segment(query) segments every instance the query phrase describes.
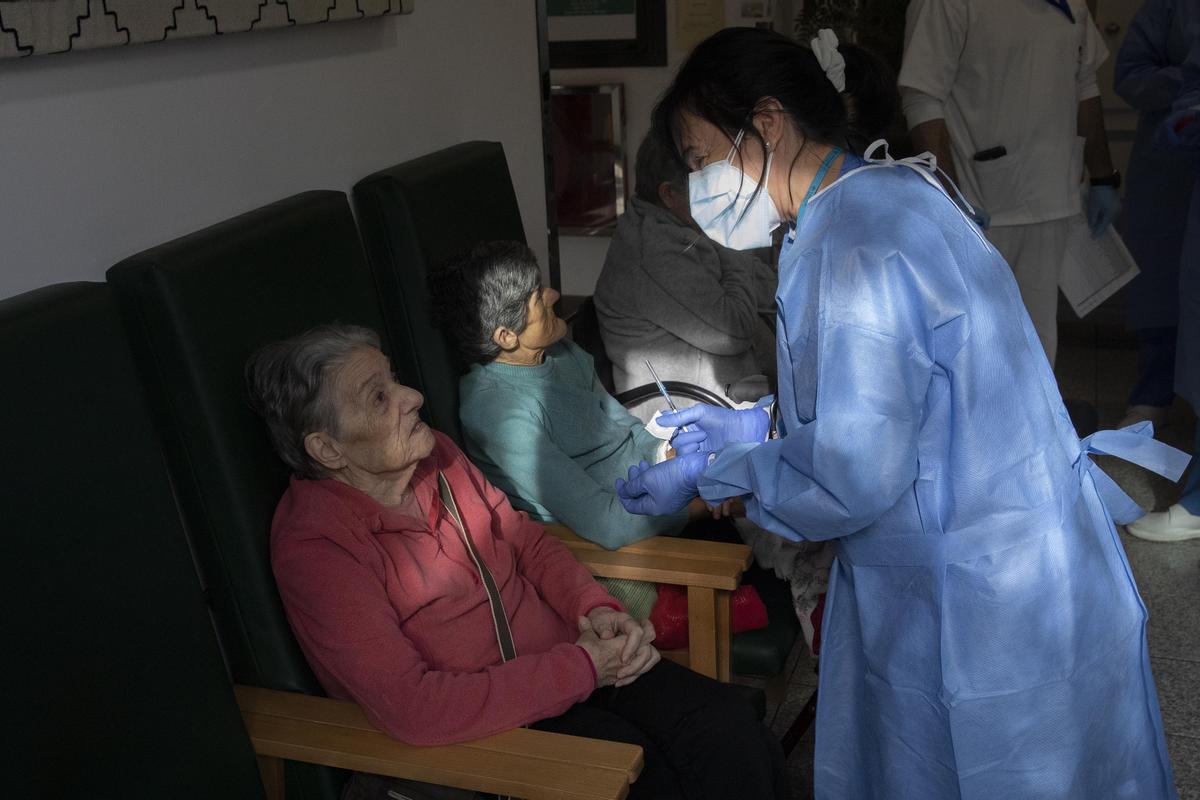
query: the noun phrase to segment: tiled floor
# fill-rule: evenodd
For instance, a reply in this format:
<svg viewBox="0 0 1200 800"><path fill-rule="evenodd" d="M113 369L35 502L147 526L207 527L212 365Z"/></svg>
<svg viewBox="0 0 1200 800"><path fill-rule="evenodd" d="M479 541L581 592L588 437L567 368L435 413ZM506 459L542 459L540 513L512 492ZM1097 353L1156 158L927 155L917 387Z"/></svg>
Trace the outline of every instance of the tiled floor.
<svg viewBox="0 0 1200 800"><path fill-rule="evenodd" d="M1150 611L1149 636L1152 666L1155 676L1180 800L1200 800L1200 539L1171 545L1141 541L1122 531L1121 535L1144 601ZM1112 427L1121 419L1136 367L1136 353L1110 312L1106 317L1100 309L1095 322L1065 322L1056 371L1064 397L1088 401L1097 409L1101 427ZM783 735L810 695L816 682L812 663L801 641L792 656L785 698L768 709L768 720L776 734ZM1140 505L1162 511L1178 497L1178 486L1124 462L1105 460L1100 463ZM788 759L795 799L812 798L813 729L808 730ZM1195 421L1185 403L1177 401L1168 427L1158 437L1187 451L1194 440Z"/></svg>

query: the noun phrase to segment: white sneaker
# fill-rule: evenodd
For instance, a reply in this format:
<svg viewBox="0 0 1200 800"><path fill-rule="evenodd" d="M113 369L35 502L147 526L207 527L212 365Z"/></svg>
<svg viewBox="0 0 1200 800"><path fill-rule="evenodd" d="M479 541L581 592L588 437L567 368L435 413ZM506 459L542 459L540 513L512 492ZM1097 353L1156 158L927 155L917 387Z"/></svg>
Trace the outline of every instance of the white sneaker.
<svg viewBox="0 0 1200 800"><path fill-rule="evenodd" d="M1200 537L1200 515L1192 514L1180 504L1174 504L1167 511L1149 513L1127 526L1128 533L1144 540L1159 542L1174 542Z"/></svg>
<svg viewBox="0 0 1200 800"><path fill-rule="evenodd" d="M1157 406L1140 404L1128 407L1124 417L1115 428L1120 429L1143 421L1151 421L1156 433L1168 426L1170 406Z"/></svg>

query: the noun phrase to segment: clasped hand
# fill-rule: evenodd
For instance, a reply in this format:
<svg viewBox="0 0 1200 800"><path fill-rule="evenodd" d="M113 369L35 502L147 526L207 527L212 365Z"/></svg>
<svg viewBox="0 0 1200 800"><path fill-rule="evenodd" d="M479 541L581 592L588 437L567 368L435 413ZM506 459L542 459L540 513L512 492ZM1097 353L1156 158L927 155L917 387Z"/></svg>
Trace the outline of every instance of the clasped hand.
<svg viewBox="0 0 1200 800"><path fill-rule="evenodd" d="M662 658L653 644L655 632L652 624L647 620L639 622L626 613L606 607L599 607L578 619L580 635L575 643L587 652L595 668L598 688L611 685L619 687L630 684L654 666Z"/></svg>

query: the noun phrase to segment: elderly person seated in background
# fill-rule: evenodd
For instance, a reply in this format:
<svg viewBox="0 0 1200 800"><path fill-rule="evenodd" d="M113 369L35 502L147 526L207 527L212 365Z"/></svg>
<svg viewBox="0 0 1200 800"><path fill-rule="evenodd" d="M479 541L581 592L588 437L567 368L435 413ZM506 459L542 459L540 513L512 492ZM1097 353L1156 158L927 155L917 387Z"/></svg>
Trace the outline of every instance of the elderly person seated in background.
<svg viewBox="0 0 1200 800"><path fill-rule="evenodd" d="M604 548L615 549L654 535L676 535L690 522L709 520L721 513L698 501L675 515L648 518L630 514L617 500L616 482L630 462L658 463L668 456L668 444L652 434L601 386L590 356L566 338L566 324L553 310L559 294L543 284L534 253L520 242L485 242L443 265L429 280L435 313L468 370L461 380L458 410L468 454L493 484L505 490L512 504L543 522L559 522ZM636 616L652 618L667 649L686 645L686 618L681 591L647 582L608 578L601 582ZM767 610L753 587L739 587L731 599L734 632L767 625Z"/></svg>
<svg viewBox="0 0 1200 800"><path fill-rule="evenodd" d="M460 380L460 416L467 452L491 482L505 491L514 505L542 521L564 523L579 535L611 550L654 535L677 535L690 521L711 520L714 514L701 500L670 516L644 517L628 513L617 499L615 485L630 463L663 461L669 444L655 437L601 386L590 356L565 338L567 324L552 310L559 293L542 285L536 258L526 246L512 241L481 244L438 269L430 280L436 314L469 370ZM674 595L659 603L660 590L652 583L607 579L604 583L637 616L651 617L670 648L684 645L684 618L673 608ZM733 597L734 630L766 625L765 609L752 587L743 587Z"/></svg>
<svg viewBox="0 0 1200 800"><path fill-rule="evenodd" d="M285 611L313 670L331 696L358 702L372 721L390 735L407 743L429 745L466 741L520 726L639 744L645 751L645 768L630 797L787 797L780 747L733 689L658 658L652 626L632 620L560 543L509 504L449 440L420 421L421 394L398 383L373 331L349 326L327 326L263 348L246 365L251 402L266 420L275 449L295 474L276 511L271 534L272 563Z"/></svg>
<svg viewBox="0 0 1200 800"><path fill-rule="evenodd" d="M731 386L759 373L775 374L776 346L773 329L759 313L773 310L778 276L757 251L732 250L717 244L703 234L690 215L688 167L680 161L672 142L657 128L650 129L637 154L636 197L619 221L593 298L606 351L612 361L616 390L622 391L653 380L645 362L650 359L661 379L683 381L707 388L743 407L769 391L766 381L745 383L746 389L757 390L749 397L731 397ZM754 549L756 562L789 583L794 607L811 653L819 654L821 616L834 551L822 542L790 542L769 533L741 517L734 522L742 539ZM634 413L649 422L661 404L653 401Z"/></svg>
<svg viewBox="0 0 1200 800"><path fill-rule="evenodd" d="M772 323L765 322L760 312L773 312L778 276L766 260L770 252L744 252L719 246L702 233L690 215L687 167L680 161L670 141L653 128L637 151L635 197L619 220L593 297L606 352L612 364L616 392L653 381L644 361L650 359L661 379L689 382L728 397L730 385L752 375L775 372L775 340Z"/></svg>
<svg viewBox="0 0 1200 800"><path fill-rule="evenodd" d="M669 444L654 436L601 386L591 356L566 338L567 325L552 309L560 294L543 284L533 252L516 241L483 243L444 265L430 277L435 313L468 369L460 382L460 416L467 451L489 480L506 492L515 506L544 521L558 521L609 550L659 534L677 534L688 522L711 517L702 500L673 515L641 518L625 511L616 496L614 484L630 463L662 461Z"/></svg>

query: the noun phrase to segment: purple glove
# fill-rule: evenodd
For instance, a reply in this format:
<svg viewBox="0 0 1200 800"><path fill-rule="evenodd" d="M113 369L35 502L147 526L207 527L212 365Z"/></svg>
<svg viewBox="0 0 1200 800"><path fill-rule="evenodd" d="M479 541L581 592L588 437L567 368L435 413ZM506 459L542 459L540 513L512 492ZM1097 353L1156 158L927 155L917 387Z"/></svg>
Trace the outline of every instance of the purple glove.
<svg viewBox="0 0 1200 800"><path fill-rule="evenodd" d="M679 411L660 414L656 421L660 426L681 428L690 424L694 430L679 432L672 438L671 443L677 453L706 452L718 451L732 443L755 443L765 441L770 428L770 416L765 408L755 408L738 410L722 408L704 404L699 404Z"/></svg>
<svg viewBox="0 0 1200 800"><path fill-rule="evenodd" d="M618 496L625 509L631 513L642 515L665 515L681 511L697 494L697 480L707 465L709 454L695 452L685 455L680 455L653 466L644 461L629 468L627 480L617 479L615 485Z"/></svg>

